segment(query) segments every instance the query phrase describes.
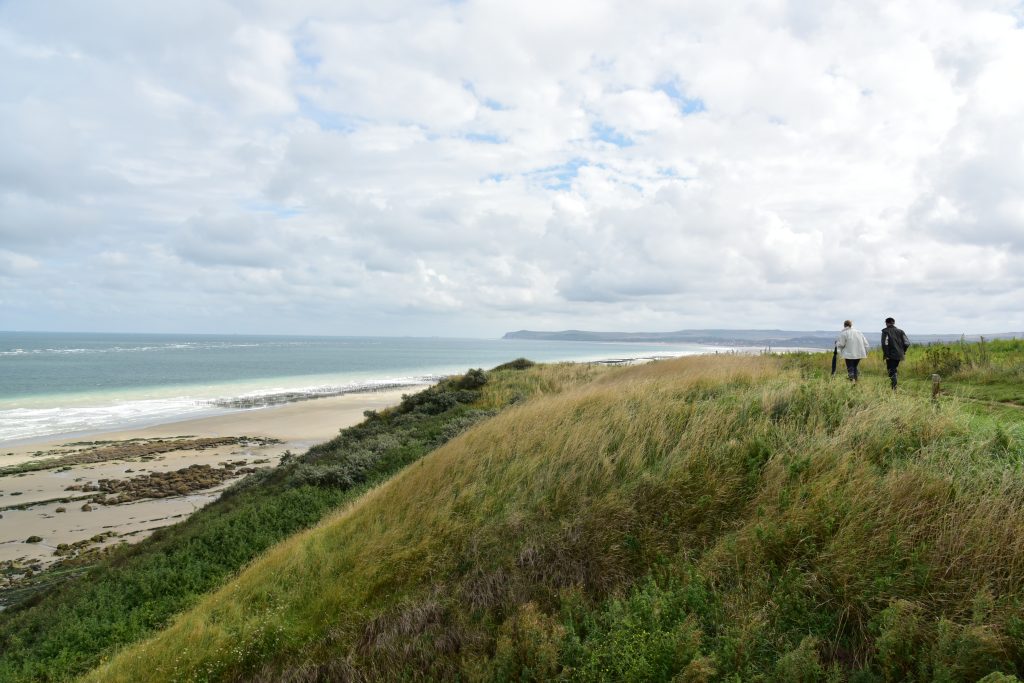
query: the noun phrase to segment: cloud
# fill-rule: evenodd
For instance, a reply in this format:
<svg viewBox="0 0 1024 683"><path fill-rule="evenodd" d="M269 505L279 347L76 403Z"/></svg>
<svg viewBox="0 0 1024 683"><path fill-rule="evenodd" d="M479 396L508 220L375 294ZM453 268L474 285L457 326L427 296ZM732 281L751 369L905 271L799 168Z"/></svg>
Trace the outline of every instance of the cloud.
<svg viewBox="0 0 1024 683"><path fill-rule="evenodd" d="M5 276L16 276L32 272L39 268L39 262L34 258L4 249L0 249L0 277Z"/></svg>
<svg viewBox="0 0 1024 683"><path fill-rule="evenodd" d="M0 315L23 328L73 329L98 311L91 324L116 328L225 331L495 335L512 328L823 327L849 317L868 321L891 313L920 331L1022 329L1024 226L1024 92L1017 85L1024 56L1020 8L1001 1L659 3L619 1L505 4L481 2L279 3L185 2L169 5L108 0L53 12L38 3L16 0L0 5L0 273L6 285Z"/></svg>
<svg viewBox="0 0 1024 683"><path fill-rule="evenodd" d="M226 61L227 79L250 111L269 114L286 114L298 109L297 99L291 90L290 77L296 58L292 45L287 36L264 28L244 25L233 32L230 43L234 51Z"/></svg>
<svg viewBox="0 0 1024 683"><path fill-rule="evenodd" d="M1001 246L1019 253L1024 250L1024 149L1020 142L1024 133L1024 96L1015 88L1002 87L1012 70L1024 63L1024 31L1016 29L1013 41L1006 42L983 63L971 65L972 79L965 85L969 94L960 110L956 125L952 126L944 143L933 155L922 160L920 172L927 185L910 213L911 224L936 239L951 243Z"/></svg>

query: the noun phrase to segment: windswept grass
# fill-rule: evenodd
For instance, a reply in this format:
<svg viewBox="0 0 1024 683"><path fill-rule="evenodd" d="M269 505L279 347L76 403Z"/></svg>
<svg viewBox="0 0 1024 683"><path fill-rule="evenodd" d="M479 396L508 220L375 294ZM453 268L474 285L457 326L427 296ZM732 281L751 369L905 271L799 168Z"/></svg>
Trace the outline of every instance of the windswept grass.
<svg viewBox="0 0 1024 683"><path fill-rule="evenodd" d="M521 380L535 395L453 439L317 526L278 545L155 637L127 650L86 677L96 681L231 680L276 681L353 680L914 680L1009 680L1024 669L1024 437L1021 424L976 419L952 399L937 405L910 392L893 395L883 383L854 386L808 377L799 360L758 357L685 358L605 373L574 388L591 370L561 367ZM501 401L513 401L516 389L503 389Z"/></svg>
<svg viewBox="0 0 1024 683"><path fill-rule="evenodd" d="M0 681L66 680L91 668L118 647L130 644L165 626L170 618L222 583L259 554L291 534L315 524L327 514L514 400L522 400L536 392L550 392L594 377L605 369L585 366L557 365L517 370L513 368L477 376L476 382L457 377L408 397L398 407L369 415L366 422L343 431L339 436L300 455L289 457L280 467L249 476L217 501L180 524L163 529L136 546L118 550L85 573L58 587L52 585L69 577L68 571L46 571L17 595L21 604L0 613Z"/></svg>
<svg viewBox="0 0 1024 683"><path fill-rule="evenodd" d="M489 374L496 379L482 386L482 394L475 407L486 410L499 410L532 397L559 393L603 376L614 377L622 372L622 368L614 368L593 364L559 363L540 366L532 365L524 366L514 361L498 368L505 368Z"/></svg>

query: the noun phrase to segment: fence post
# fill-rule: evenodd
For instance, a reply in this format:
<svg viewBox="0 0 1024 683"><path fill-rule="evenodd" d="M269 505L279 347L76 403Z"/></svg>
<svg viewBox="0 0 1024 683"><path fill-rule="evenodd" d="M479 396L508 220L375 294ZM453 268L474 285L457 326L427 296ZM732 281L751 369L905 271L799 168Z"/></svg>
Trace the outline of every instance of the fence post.
<svg viewBox="0 0 1024 683"><path fill-rule="evenodd" d="M938 374L931 374L932 386L932 400L937 402L938 397L941 392L941 376Z"/></svg>

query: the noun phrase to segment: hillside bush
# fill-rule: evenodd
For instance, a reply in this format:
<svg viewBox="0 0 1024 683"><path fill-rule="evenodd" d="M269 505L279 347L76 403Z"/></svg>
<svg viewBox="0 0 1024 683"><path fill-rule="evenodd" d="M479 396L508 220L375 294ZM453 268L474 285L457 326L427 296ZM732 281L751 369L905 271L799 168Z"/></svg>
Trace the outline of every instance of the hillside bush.
<svg viewBox="0 0 1024 683"><path fill-rule="evenodd" d="M477 389L483 386L487 383L488 379L487 375L484 370L478 368L469 370L460 378L455 381L455 386L461 389Z"/></svg>
<svg viewBox="0 0 1024 683"><path fill-rule="evenodd" d="M534 366L534 362L525 358L518 358L514 360L497 366L493 369L494 371L511 370L524 370Z"/></svg>
<svg viewBox="0 0 1024 683"><path fill-rule="evenodd" d="M925 372L937 373L944 376L949 376L958 371L964 364L964 358L959 349L946 345L935 344L926 346L924 350L924 356Z"/></svg>

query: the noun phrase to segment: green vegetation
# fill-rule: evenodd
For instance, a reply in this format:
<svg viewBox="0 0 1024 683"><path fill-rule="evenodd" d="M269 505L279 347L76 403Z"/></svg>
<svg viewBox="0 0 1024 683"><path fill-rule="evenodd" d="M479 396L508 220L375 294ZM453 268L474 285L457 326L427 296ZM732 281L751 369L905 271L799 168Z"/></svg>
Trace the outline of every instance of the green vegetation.
<svg viewBox="0 0 1024 683"><path fill-rule="evenodd" d="M472 406L480 411L517 404L467 430L325 520L275 546L152 638L126 649L86 677L96 681L233 680L270 681L362 680L869 681L1012 681L1024 671L1024 416L1018 408L991 411L984 377L1003 387L1019 372L1024 353L1012 343L987 346L988 364L963 363L946 378L946 395L933 404L927 391L928 349L913 349L901 392L891 393L877 357L868 360L860 385L825 380L827 356L685 358L565 379L565 368L534 367L485 384ZM443 405L448 399L422 398L422 405Z"/></svg>
<svg viewBox="0 0 1024 683"><path fill-rule="evenodd" d="M565 365L547 368L543 378L520 377L514 370L486 373L476 370L405 398L399 407L368 415L368 420L298 457L288 456L280 467L248 476L223 496L182 523L159 531L138 545L115 549L82 576L81 558L33 577L34 586L23 586L4 597L22 603L0 614L0 681L65 680L89 669L118 647L135 641L166 625L170 618L222 583L266 549L295 532L308 527L478 421L489 416L513 397L560 389L563 384L583 381L598 370Z"/></svg>
<svg viewBox="0 0 1024 683"><path fill-rule="evenodd" d="M939 374L950 383L950 391L959 397L1024 405L1024 340L991 340L977 344L935 345L924 347L911 356L914 372L923 374L931 371Z"/></svg>
<svg viewBox="0 0 1024 683"><path fill-rule="evenodd" d="M1024 665L1024 341L913 347L901 369L901 391L893 395L877 355L865 361L860 385L827 379L830 354L686 358L630 368L534 364L521 359L487 372L474 370L406 400L277 468L248 477L213 506L133 547L120 549L79 577L0 616L0 680L67 680L95 666L87 681L228 680L275 681L353 680L814 681L1015 681ZM930 375L942 374L944 394L930 400Z"/></svg>
<svg viewBox="0 0 1024 683"><path fill-rule="evenodd" d="M931 375L937 374L941 376L945 395L974 400L1024 405L1024 340L1003 339L974 343L946 343L910 346L906 359L900 366L900 385L916 390L931 385ZM799 364L806 376L826 377L829 361L822 361L822 354L794 354L789 361ZM874 348L860 366L869 379L873 375L882 379L886 376L884 361L879 350ZM845 376L845 371L840 360L837 377Z"/></svg>

